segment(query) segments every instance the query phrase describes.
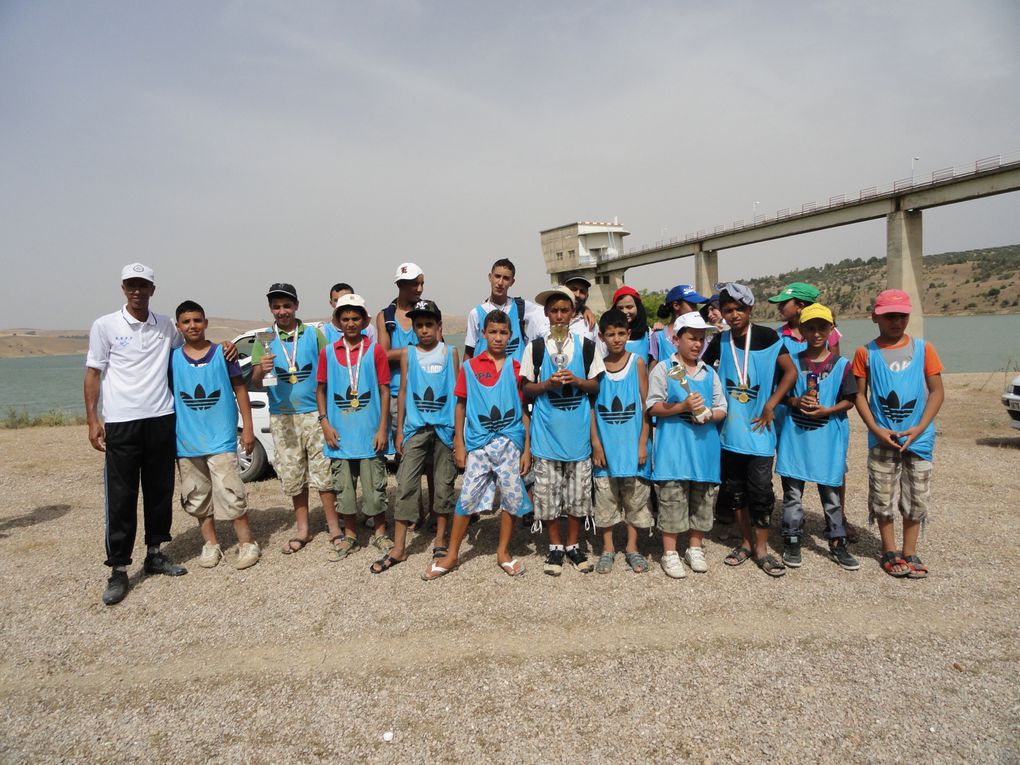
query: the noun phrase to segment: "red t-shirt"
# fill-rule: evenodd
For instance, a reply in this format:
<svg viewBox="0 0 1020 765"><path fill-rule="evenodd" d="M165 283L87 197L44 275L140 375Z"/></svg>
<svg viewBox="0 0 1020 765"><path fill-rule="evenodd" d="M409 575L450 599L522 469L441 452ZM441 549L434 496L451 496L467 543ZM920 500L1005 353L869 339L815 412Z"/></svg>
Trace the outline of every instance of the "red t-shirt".
<svg viewBox="0 0 1020 765"><path fill-rule="evenodd" d="M391 376L386 352L379 345L365 338L364 343L366 355L371 351L375 366L378 385L390 386ZM328 367L326 354L330 347L321 349L317 373L317 381L322 384L327 383L327 371ZM344 340L342 338L332 345L338 363L342 366L349 366ZM360 346L352 347L351 360L356 366L360 350Z"/></svg>
<svg viewBox="0 0 1020 765"><path fill-rule="evenodd" d="M471 372L479 383L488 387L493 387L499 379L500 371L497 371L495 363L488 354L483 353L470 359L467 363L462 365L459 371L454 393L458 398L467 399L467 393L466 370L470 368ZM513 364L513 369L518 388L518 392L523 403L523 392L520 387L520 364L514 359L510 359Z"/></svg>

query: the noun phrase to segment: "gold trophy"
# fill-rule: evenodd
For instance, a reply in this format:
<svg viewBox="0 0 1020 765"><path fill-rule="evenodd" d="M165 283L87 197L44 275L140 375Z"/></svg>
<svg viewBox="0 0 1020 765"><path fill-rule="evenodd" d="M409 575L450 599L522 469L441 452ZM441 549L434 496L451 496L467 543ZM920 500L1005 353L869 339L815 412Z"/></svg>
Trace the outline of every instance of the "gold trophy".
<svg viewBox="0 0 1020 765"><path fill-rule="evenodd" d="M686 393L690 396L691 392L687 376L686 370L683 364L677 364L668 370L668 376L677 381ZM702 405L698 411L694 412L694 417L699 420L705 419L705 414L711 410Z"/></svg>
<svg viewBox="0 0 1020 765"><path fill-rule="evenodd" d="M558 372L567 368L567 356L563 351L563 347L569 336L569 328L565 325L558 325L550 327L549 338L555 342L555 352L550 357Z"/></svg>
<svg viewBox="0 0 1020 765"><path fill-rule="evenodd" d="M269 331L256 331L256 340L262 344L264 353L269 353L269 347L275 336L275 332ZM272 387L278 385L278 380L272 368L264 374L262 381L263 387Z"/></svg>

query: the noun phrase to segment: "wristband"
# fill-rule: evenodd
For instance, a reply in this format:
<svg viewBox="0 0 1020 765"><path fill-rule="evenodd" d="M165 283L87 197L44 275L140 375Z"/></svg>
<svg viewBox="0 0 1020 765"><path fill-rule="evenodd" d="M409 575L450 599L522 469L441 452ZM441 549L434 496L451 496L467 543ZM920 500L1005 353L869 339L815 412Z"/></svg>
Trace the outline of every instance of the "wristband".
<svg viewBox="0 0 1020 765"><path fill-rule="evenodd" d="M321 423L322 421L328 417L328 415L326 414L320 414L317 418L317 422Z"/></svg>

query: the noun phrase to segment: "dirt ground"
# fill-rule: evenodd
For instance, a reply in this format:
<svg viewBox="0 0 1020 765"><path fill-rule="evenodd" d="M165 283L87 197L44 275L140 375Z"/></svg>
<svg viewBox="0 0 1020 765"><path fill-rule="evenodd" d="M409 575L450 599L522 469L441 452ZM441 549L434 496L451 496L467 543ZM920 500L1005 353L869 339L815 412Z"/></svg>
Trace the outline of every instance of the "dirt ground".
<svg viewBox="0 0 1020 765"><path fill-rule="evenodd" d="M659 537L641 538L653 561L651 574L635 575L619 560L612 574L542 576L540 539L521 529L513 547L530 571L516 580L502 574L494 559L497 520L490 515L473 528L459 570L436 582L421 582L430 540L416 536L409 561L378 577L368 573L374 554L364 549L342 563L328 563L322 511L315 511L316 539L299 555L281 555L293 516L274 479L250 487L253 527L267 554L252 570L198 568L201 539L194 521L176 509L170 554L191 568L184 578L140 577L140 540L128 598L116 607L104 607L102 457L89 448L84 427L0 431L0 759L4 762L427 762L1019 762L1020 740L1017 543L1020 526L1020 431L1010 430L1000 401L1001 374L949 376L936 453L935 507L919 551L933 572L927 581L893 580L878 569L877 530L866 525L865 435L854 415L848 517L861 528L861 571L845 573L827 559L817 496L810 496L804 566L775 581L748 564L733 570L722 565L732 528L718 528L706 542L710 573L670 581L659 568ZM234 548L231 531L222 526L220 540Z"/></svg>

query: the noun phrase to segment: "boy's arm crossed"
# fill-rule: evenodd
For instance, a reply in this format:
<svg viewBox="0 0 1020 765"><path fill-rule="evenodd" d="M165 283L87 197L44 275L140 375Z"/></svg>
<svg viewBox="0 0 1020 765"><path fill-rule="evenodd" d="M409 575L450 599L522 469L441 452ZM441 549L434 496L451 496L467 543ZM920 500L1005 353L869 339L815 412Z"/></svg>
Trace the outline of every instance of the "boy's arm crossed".
<svg viewBox="0 0 1020 765"><path fill-rule="evenodd" d="M900 446L895 432L889 429L880 427L875 420L870 408L867 397L867 377L856 377L858 389L855 405L859 415L866 426L876 437L882 446L898 450Z"/></svg>

